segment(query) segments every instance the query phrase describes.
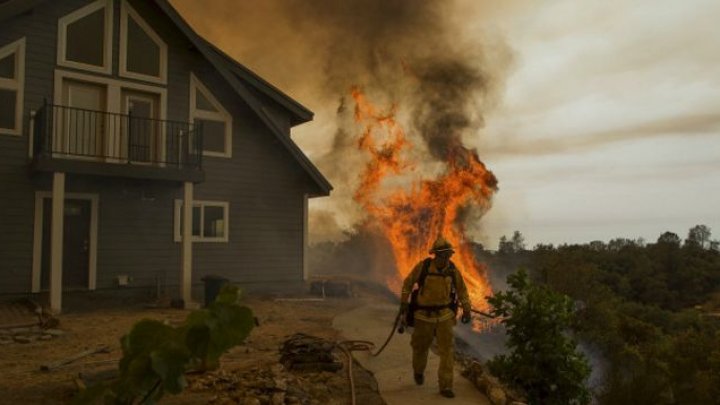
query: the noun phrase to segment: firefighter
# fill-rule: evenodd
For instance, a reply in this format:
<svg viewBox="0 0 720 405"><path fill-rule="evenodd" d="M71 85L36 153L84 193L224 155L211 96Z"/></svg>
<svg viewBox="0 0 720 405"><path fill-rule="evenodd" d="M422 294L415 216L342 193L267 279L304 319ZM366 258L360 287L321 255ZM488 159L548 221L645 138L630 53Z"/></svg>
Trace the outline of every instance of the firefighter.
<svg viewBox="0 0 720 405"><path fill-rule="evenodd" d="M449 242L440 235L434 243L430 252L435 257L425 259L417 264L403 282L401 297L401 315L404 320L409 311L412 311L414 327L411 338L414 379L416 384L420 385L424 384L424 372L427 364L428 352L434 338L436 338L440 360L438 372L438 382L441 396L453 398L454 341L453 328L456 322L457 299L462 307L461 323L469 323L471 319L471 304L465 283L460 272L449 259L455 251ZM408 299L412 294L416 296L411 305Z"/></svg>

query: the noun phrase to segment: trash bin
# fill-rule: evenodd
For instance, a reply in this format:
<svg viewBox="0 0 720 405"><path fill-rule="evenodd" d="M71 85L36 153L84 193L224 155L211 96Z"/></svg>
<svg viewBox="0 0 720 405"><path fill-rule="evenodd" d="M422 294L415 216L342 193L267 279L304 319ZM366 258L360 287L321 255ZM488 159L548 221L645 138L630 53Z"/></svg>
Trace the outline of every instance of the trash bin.
<svg viewBox="0 0 720 405"><path fill-rule="evenodd" d="M207 306L214 302L220 291L223 285L229 282L229 280L223 277L214 275L209 275L202 278L202 280L204 283L204 288L205 306Z"/></svg>

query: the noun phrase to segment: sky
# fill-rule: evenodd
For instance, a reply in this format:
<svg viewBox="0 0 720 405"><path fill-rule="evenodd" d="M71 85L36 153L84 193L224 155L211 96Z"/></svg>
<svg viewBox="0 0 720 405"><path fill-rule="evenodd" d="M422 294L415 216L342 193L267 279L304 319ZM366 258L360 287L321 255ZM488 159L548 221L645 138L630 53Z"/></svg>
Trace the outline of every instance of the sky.
<svg viewBox="0 0 720 405"><path fill-rule="evenodd" d="M520 230L530 248L538 243L582 243L621 237L653 241L666 230L685 237L690 226L706 223L720 240L720 23L720 3L716 0L611 0L599 1L555 0L459 0L440 2L442 9L407 0L388 1L398 8L347 11L326 7L331 1L268 0L261 2L214 0L175 0L171 1L199 33L316 113L314 121L294 128L293 139L325 173L336 189L332 197L311 201L310 234L317 241L335 238L354 225L358 218L345 185L353 180L338 173L329 161L338 157L339 104L344 86L355 80L370 86L373 80L387 84L387 70L375 66L406 52L408 62L449 52L487 76L486 86L462 106L482 110L474 124L462 129L462 139L496 175L500 183L491 208L471 228L471 237L493 249L501 235ZM362 52L349 52L347 48L372 50L371 64L358 61ZM400 85L386 96L392 101L408 99ZM380 4L346 0L343 4Z"/></svg>

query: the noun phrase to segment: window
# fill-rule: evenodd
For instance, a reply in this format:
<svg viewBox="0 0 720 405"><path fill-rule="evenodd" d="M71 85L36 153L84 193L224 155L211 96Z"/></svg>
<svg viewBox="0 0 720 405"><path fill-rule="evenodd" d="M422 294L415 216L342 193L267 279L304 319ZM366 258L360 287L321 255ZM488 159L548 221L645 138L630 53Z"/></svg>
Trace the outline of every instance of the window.
<svg viewBox="0 0 720 405"><path fill-rule="evenodd" d="M76 148L85 148L85 153L95 157L106 157L108 162L122 163L131 160L135 163L152 161L157 163L166 161L165 127L160 125L150 127L140 122L145 119L162 121L166 119L167 106L167 89L153 85L128 81L123 81L95 75L56 69L54 79L54 92L53 103L65 107L62 114L56 115L52 124L54 129L52 149L59 152L69 152ZM130 146L128 130L135 130L134 135L141 135L132 138L134 142ZM137 119L121 118L129 113ZM140 98L144 101L145 105L140 106Z"/></svg>
<svg viewBox="0 0 720 405"><path fill-rule="evenodd" d="M166 83L167 71L167 46L155 32L125 0L123 0L121 8L120 43L120 53L119 57L120 63L120 75L132 78L162 83Z"/></svg>
<svg viewBox="0 0 720 405"><path fill-rule="evenodd" d="M217 100L212 94L195 76L191 74L190 85L190 121L202 130L203 142L203 156L231 157L232 143L232 119L230 115Z"/></svg>
<svg viewBox="0 0 720 405"><path fill-rule="evenodd" d="M0 134L18 135L22 134L23 101L24 89L24 79L25 37L19 40L0 48Z"/></svg>
<svg viewBox="0 0 720 405"><path fill-rule="evenodd" d="M220 201L194 201L192 212L192 240L199 242L228 242L229 218L229 203ZM182 239L182 220L183 200L175 200L174 240L179 243Z"/></svg>
<svg viewBox="0 0 720 405"><path fill-rule="evenodd" d="M104 73L110 73L112 61L112 0L98 0L59 19L58 24L58 58L57 63L61 65Z"/></svg>

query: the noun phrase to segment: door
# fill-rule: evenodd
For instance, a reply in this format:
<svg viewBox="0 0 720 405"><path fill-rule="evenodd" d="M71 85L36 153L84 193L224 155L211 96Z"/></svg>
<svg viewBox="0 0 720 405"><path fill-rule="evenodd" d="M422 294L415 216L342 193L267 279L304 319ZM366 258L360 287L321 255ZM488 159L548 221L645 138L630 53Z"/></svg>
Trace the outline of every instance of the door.
<svg viewBox="0 0 720 405"><path fill-rule="evenodd" d="M63 289L87 289L88 285L90 240L91 206L91 201L84 199L66 199L64 209L63 244L63 264L62 279ZM45 290L49 289L50 281L50 264L52 200L48 198L43 198L43 225L41 271L41 288Z"/></svg>
<svg viewBox="0 0 720 405"><path fill-rule="evenodd" d="M63 132L60 138L59 151L72 156L87 158L98 158L102 156L105 146L106 118L106 86L78 81L67 80L64 84L65 104L61 116L64 121Z"/></svg>
<svg viewBox="0 0 720 405"><path fill-rule="evenodd" d="M136 92L124 91L123 103L124 107L124 112L127 116L126 136L127 152L128 159L132 162L139 163L154 163L159 161L160 129L157 117L157 100L153 95Z"/></svg>

